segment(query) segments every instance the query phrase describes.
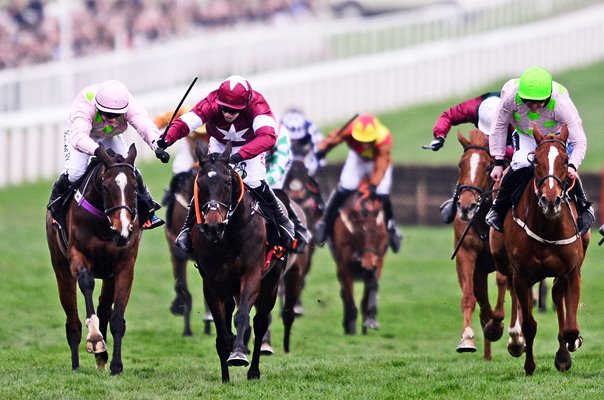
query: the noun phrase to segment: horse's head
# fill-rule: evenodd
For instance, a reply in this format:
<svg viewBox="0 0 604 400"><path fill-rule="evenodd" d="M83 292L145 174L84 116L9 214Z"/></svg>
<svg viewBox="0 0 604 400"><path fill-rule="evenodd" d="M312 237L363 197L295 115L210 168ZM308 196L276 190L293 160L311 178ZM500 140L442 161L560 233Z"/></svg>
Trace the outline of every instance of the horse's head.
<svg viewBox="0 0 604 400"><path fill-rule="evenodd" d="M492 184L490 173L493 167L493 160L488 150L488 137L478 129L473 129L470 133L469 141L462 133L458 131L458 139L464 150L461 158L459 162L459 173L458 182L456 190L458 196L456 204L460 219L464 221L469 221L474 215L478 209L479 204L484 200L484 195L490 188Z"/></svg>
<svg viewBox="0 0 604 400"><path fill-rule="evenodd" d="M537 197L539 206L544 214L550 218L557 217L560 213L563 201L570 189L567 182L568 176L568 155L566 146L566 142L568 138L568 128L564 124L559 135L542 135L535 123L532 130L537 144L537 148L534 152L533 163L535 169L534 190Z"/></svg>
<svg viewBox="0 0 604 400"><path fill-rule="evenodd" d="M374 196L369 195L369 193L358 192L358 194L350 198L340 217L350 236L349 241L356 251L362 267L370 270L381 266L381 261L387 249L387 233L385 225L385 217L381 200Z"/></svg>
<svg viewBox="0 0 604 400"><path fill-rule="evenodd" d="M110 228L114 235L114 239L118 247L123 247L127 245L133 232L137 215L137 187L134 161L137 155L136 147L133 143L129 149L128 156L125 158L118 154L113 153L109 154L101 143L100 148L99 157L102 162L97 177L97 183L96 187L100 187L102 195L104 212L109 222Z"/></svg>
<svg viewBox="0 0 604 400"><path fill-rule="evenodd" d="M233 214L243 195L243 184L241 178L229 164L232 147L232 143L228 142L223 153L215 153L207 154L207 147L204 142L199 142L196 147L196 154L199 160L200 169L196 179L194 191L197 220L201 230L211 242L217 242L223 239L226 228Z"/></svg>

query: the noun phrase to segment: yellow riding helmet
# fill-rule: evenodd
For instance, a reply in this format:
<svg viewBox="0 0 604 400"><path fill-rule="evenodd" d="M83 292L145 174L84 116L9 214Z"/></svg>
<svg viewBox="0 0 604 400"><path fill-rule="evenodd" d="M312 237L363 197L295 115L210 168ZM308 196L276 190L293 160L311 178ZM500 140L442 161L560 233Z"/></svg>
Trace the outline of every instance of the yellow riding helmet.
<svg viewBox="0 0 604 400"><path fill-rule="evenodd" d="M371 115L360 115L353 121L352 132L352 137L357 141L366 143L376 141L380 129L384 129L380 122L375 116Z"/></svg>

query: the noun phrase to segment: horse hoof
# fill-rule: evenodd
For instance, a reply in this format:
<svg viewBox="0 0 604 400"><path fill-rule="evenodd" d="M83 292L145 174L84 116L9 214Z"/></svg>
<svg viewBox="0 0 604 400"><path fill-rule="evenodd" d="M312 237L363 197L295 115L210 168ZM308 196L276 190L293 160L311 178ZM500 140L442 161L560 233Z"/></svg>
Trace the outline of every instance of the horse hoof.
<svg viewBox="0 0 604 400"><path fill-rule="evenodd" d="M183 316L185 311L185 307L184 304L180 303L179 304L176 300L171 304L170 309L170 311L173 315L178 316Z"/></svg>
<svg viewBox="0 0 604 400"><path fill-rule="evenodd" d="M574 352L579 348L582 346L583 340L582 336L578 336L574 343L572 343L572 346L568 344L567 343L567 348L570 352Z"/></svg>
<svg viewBox="0 0 604 400"><path fill-rule="evenodd" d="M521 356L525 351L525 342L513 343L509 342L507 348L508 352L511 356L516 358Z"/></svg>
<svg viewBox="0 0 604 400"><path fill-rule="evenodd" d="M244 353L240 352L232 352L227 360L227 365L230 366L241 366L245 367L249 365L249 362L247 358Z"/></svg>
<svg viewBox="0 0 604 400"><path fill-rule="evenodd" d="M491 320L484 326L483 330L483 334L486 339L492 342L496 342L503 336L504 326L501 322L497 324Z"/></svg>
<svg viewBox="0 0 604 400"><path fill-rule="evenodd" d="M88 353L94 354L98 354L106 351L107 349L106 344L104 340L88 340L86 344L86 348Z"/></svg>
<svg viewBox="0 0 604 400"><path fill-rule="evenodd" d="M262 343L261 345L260 354L266 356L270 356L274 354L274 351L270 343Z"/></svg>
<svg viewBox="0 0 604 400"><path fill-rule="evenodd" d="M569 352L567 351L562 350L558 350L556 353L554 363L557 370L561 372L565 372L569 370L571 368L572 364L572 358Z"/></svg>
<svg viewBox="0 0 604 400"><path fill-rule="evenodd" d="M462 338L457 347L456 350L459 353L472 353L477 351L476 347L472 338Z"/></svg>
<svg viewBox="0 0 604 400"><path fill-rule="evenodd" d="M374 319L368 319L363 323L363 327L375 330L378 330L380 327L379 323Z"/></svg>

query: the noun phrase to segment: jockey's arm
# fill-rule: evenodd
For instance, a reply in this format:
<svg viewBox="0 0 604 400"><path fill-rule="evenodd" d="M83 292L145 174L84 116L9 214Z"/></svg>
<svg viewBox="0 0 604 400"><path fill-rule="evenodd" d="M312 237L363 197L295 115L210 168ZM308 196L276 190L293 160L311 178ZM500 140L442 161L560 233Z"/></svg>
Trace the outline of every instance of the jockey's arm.
<svg viewBox="0 0 604 400"><path fill-rule="evenodd" d="M384 177L387 169L391 164L391 155L392 143L390 140L389 142L383 143L375 147L374 160L374 167L370 179L369 183L377 187Z"/></svg>

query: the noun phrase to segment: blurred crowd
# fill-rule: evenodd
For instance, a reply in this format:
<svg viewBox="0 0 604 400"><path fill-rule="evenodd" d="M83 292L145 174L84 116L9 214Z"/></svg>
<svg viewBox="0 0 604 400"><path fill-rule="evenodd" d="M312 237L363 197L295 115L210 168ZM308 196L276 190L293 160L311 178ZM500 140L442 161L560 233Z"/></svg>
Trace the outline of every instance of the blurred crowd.
<svg viewBox="0 0 604 400"><path fill-rule="evenodd" d="M310 18L315 15L314 0L7 0L0 2L0 70L72 57L78 57L116 50L141 48L151 43L199 34L205 30L221 28L238 24L273 23ZM66 35L71 46L66 49L61 47L61 34Z"/></svg>

